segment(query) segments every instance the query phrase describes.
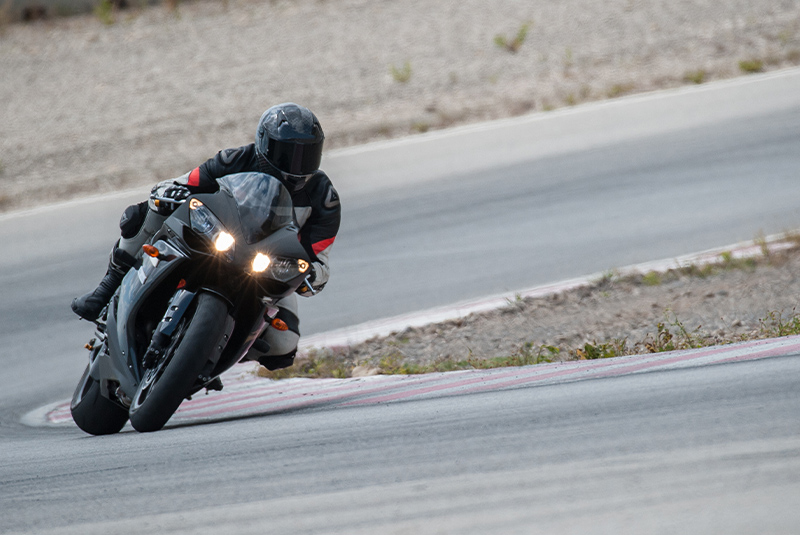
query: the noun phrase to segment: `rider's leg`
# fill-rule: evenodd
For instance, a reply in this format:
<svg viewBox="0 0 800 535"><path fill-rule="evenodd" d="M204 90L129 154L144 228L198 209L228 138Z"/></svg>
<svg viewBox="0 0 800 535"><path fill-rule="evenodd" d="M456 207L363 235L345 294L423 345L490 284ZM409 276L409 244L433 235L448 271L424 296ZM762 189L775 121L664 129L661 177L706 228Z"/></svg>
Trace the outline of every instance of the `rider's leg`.
<svg viewBox="0 0 800 535"><path fill-rule="evenodd" d="M155 233L162 225L165 217L147 208L146 202L127 207L120 221L121 238L114 246L111 253L107 272L95 290L73 300L72 309L76 314L88 320L95 321L119 286L126 273L136 262L141 255L141 248Z"/></svg>
<svg viewBox="0 0 800 535"><path fill-rule="evenodd" d="M277 302L279 311L276 317L284 323L289 329L282 331L268 324L259 338L269 344L269 350L264 353L255 348L251 348L244 358L248 360L258 360L260 364L271 370L288 367L293 364L300 336L299 331L299 324L296 295L293 294Z"/></svg>

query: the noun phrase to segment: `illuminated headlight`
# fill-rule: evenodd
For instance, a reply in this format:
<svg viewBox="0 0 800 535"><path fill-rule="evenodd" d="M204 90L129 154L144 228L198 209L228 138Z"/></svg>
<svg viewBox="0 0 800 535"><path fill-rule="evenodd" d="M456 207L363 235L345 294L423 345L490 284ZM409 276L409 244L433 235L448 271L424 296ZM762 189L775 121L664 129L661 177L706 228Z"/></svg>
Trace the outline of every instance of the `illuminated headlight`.
<svg viewBox="0 0 800 535"><path fill-rule="evenodd" d="M233 246L235 241L232 235L224 231L221 231L214 241L216 249L222 252L227 251Z"/></svg>
<svg viewBox="0 0 800 535"><path fill-rule="evenodd" d="M233 249L235 244L235 240L232 235L224 230L224 226L214 214L197 199L192 198L189 203L190 213L190 222L192 230L208 238L213 244L217 251L226 253L225 256L229 261L233 259Z"/></svg>
<svg viewBox="0 0 800 535"><path fill-rule="evenodd" d="M310 268L310 264L306 261L301 259L285 258L279 258L271 259L260 253L254 258L253 265L253 271L260 273L266 271L266 276L272 279L282 282L287 282L300 275L307 273ZM263 269L256 269L256 263L260 257L266 258L266 264L262 260Z"/></svg>
<svg viewBox="0 0 800 535"><path fill-rule="evenodd" d="M271 262L270 258L266 255L261 253L257 253L253 260L252 265L253 272L262 273L270 266Z"/></svg>

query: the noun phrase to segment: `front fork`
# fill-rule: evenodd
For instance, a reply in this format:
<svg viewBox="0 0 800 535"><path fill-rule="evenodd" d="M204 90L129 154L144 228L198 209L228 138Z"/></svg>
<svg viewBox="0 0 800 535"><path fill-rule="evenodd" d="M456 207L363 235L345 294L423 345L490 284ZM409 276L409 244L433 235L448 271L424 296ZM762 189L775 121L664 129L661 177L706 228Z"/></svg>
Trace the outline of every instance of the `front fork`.
<svg viewBox="0 0 800 535"><path fill-rule="evenodd" d="M164 351L168 346L177 325L195 297L197 293L182 289L174 294L168 305L166 312L156 328L152 337L151 342L144 355L142 364L145 369L150 368L158 363Z"/></svg>

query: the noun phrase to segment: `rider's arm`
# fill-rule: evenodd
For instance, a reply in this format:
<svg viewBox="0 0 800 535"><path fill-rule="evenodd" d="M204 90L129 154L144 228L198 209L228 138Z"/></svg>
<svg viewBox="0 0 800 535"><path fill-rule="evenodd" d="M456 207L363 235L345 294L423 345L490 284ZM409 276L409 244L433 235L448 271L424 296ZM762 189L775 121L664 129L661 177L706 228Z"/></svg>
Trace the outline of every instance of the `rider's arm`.
<svg viewBox="0 0 800 535"><path fill-rule="evenodd" d="M313 200L313 209L309 218L302 227L299 234L301 243L309 254L311 258L314 271L312 286L316 292L322 290L328 281L330 274L329 256L341 223L341 208L338 195L327 177L323 175L324 179L311 186L309 193ZM310 291L300 294L306 296L311 295Z"/></svg>
<svg viewBox="0 0 800 535"><path fill-rule="evenodd" d="M216 180L230 174L253 171L257 169L254 143L243 147L225 149L219 152L213 157L188 173L165 182L186 187L193 193L205 193L217 191L219 187Z"/></svg>

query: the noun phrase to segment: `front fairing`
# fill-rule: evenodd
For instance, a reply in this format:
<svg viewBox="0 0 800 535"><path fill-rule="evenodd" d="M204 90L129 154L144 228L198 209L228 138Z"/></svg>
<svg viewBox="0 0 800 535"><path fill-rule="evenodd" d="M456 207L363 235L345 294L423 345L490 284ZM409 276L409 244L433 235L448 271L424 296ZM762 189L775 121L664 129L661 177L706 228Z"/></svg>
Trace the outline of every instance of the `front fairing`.
<svg viewBox="0 0 800 535"><path fill-rule="evenodd" d="M143 255L141 261L127 273L109 308L107 323L109 353L115 358L101 359L102 365L114 370L108 377L114 377L127 395L132 396L142 376L142 359L154 331L180 287L191 293L210 291L227 300L236 327L219 365L234 363L248 347L263 321L265 304L292 294L306 277L302 272L277 280L264 273L253 273L253 260L257 253L269 255L276 262L281 259L309 262L308 256L298 239L298 229L286 214L291 212L290 197L274 187L270 205L266 203L262 216L258 216L257 198L243 194L242 189L222 187L219 192L191 196L205 206L235 240L235 246L224 254L214 249L211 241L193 229L189 203L185 203L170 216L151 242L158 249L157 256ZM257 185L258 176L240 177L239 186ZM278 180L266 175L260 175L268 180ZM242 211L242 198L248 206Z"/></svg>
<svg viewBox="0 0 800 535"><path fill-rule="evenodd" d="M276 299L288 296L300 286L309 273L307 269L292 276L277 277L274 269L279 260L301 260L306 263L310 262L309 256L298 240L298 228L294 222L291 197L277 179L268 175L257 173L242 173L221 179L219 192L191 196L204 207L208 209L235 240L232 248L224 252L216 251L210 238L201 235L192 223L192 201L184 203L166 223L173 235L180 237L192 254L204 258L208 272L219 272L227 280L246 277L246 284L254 286L253 290L261 296ZM253 272L253 261L258 253L269 256L275 263L266 273Z"/></svg>
<svg viewBox="0 0 800 535"><path fill-rule="evenodd" d="M163 256L162 260L145 255L139 265L128 271L123 280L118 294L112 299L111 310L107 324L107 329L117 334L108 338L110 351L123 357L127 369L118 371L130 376L130 384L122 384L123 390L127 392L137 384L140 379L139 361L141 363L140 344L136 344L135 335L137 328L136 321L143 305L151 301L151 297L154 292L162 291L165 282L176 277L180 267L188 260L189 256L168 242L161 240L154 243Z"/></svg>

